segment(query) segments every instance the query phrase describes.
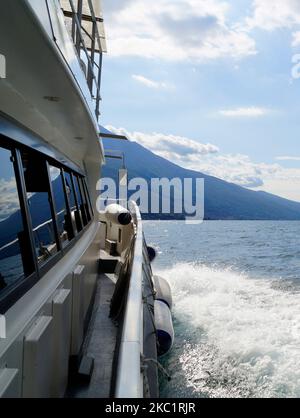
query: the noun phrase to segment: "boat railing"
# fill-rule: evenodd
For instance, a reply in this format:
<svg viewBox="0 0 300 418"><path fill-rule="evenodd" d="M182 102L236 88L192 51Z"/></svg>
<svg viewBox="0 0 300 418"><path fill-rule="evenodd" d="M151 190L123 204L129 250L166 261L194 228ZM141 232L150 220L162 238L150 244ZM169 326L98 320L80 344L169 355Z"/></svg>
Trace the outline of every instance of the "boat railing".
<svg viewBox="0 0 300 418"><path fill-rule="evenodd" d="M82 67L88 66L83 68L92 98L94 99L96 104L95 108L97 120L100 114L101 91L101 80L103 53L106 52L106 45L102 14L99 0L74 0L60 0L63 10L66 19L70 19L69 29ZM82 59L83 52L83 61Z"/></svg>
<svg viewBox="0 0 300 418"><path fill-rule="evenodd" d="M129 202L129 209L132 215L135 228L135 240L133 260L126 307L124 317L123 327L119 352L119 357L116 382L115 395L116 398L139 398L143 397L143 377L141 369L141 355L143 352L143 305L142 290L143 272L142 268L143 262L143 236L141 216L138 206L135 202Z"/></svg>
<svg viewBox="0 0 300 418"><path fill-rule="evenodd" d="M6 244L1 247L0 248L0 252L1 252L7 249L8 248L9 248L19 242L19 239L17 238L12 241Z"/></svg>
<svg viewBox="0 0 300 418"><path fill-rule="evenodd" d="M51 225L54 222L52 221L54 220L50 219L46 221L32 229L33 231L33 233L38 233L38 231L47 226ZM12 242L7 243L1 247L0 248L0 252L1 252L11 247L19 242L19 239L17 238L11 241ZM59 216L65 212L65 209L64 209L57 213L57 216Z"/></svg>

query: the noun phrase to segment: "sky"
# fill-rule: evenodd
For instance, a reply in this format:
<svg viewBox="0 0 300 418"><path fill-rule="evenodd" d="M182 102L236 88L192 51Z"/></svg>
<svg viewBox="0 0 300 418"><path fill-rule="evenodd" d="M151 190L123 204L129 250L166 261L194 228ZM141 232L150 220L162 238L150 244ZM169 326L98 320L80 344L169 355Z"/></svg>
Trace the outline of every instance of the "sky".
<svg viewBox="0 0 300 418"><path fill-rule="evenodd" d="M103 0L108 52L104 59L102 94L102 124L115 132L124 134L158 154L184 167L197 170L255 190L264 190L300 202L300 0Z"/></svg>

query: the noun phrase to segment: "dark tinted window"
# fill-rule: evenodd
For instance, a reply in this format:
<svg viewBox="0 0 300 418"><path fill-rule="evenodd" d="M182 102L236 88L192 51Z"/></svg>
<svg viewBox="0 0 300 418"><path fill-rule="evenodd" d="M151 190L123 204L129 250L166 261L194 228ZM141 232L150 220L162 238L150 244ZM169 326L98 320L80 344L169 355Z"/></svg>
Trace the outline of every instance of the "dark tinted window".
<svg viewBox="0 0 300 418"><path fill-rule="evenodd" d="M0 292L14 284L25 276L22 260L20 244L20 241L24 235L22 219L14 169L11 159L11 152L0 147Z"/></svg>
<svg viewBox="0 0 300 418"><path fill-rule="evenodd" d="M59 235L63 249L74 236L72 224L70 221L70 217L67 209L64 188L63 183L63 179L61 169L50 165L50 175L51 179L53 196L56 213L58 229Z"/></svg>
<svg viewBox="0 0 300 418"><path fill-rule="evenodd" d="M84 184L84 180L81 176L79 179L79 184L81 192L83 197L85 210L86 210L87 222L90 222L91 218L91 213L88 198L85 188Z"/></svg>
<svg viewBox="0 0 300 418"><path fill-rule="evenodd" d="M89 203L83 179L80 175L54 162L57 167L51 165L46 156L25 147L19 147L8 140L0 138L0 282L0 311L6 312L12 304L38 281L38 269L42 275L44 271L44 264L62 248L66 246L85 225L91 221Z"/></svg>
<svg viewBox="0 0 300 418"><path fill-rule="evenodd" d="M67 172L65 172L65 178L67 193L68 198L71 211L77 210L76 209L76 208L74 192L71 179L71 175Z"/></svg>
<svg viewBox="0 0 300 418"><path fill-rule="evenodd" d="M84 194L82 188L81 190L80 180L79 176L75 175L73 175L74 182L77 196L78 202L79 207L83 224L83 225L87 225L89 221L87 214L87 209Z"/></svg>
<svg viewBox="0 0 300 418"><path fill-rule="evenodd" d="M80 211L79 211L77 195L75 194L74 183L71 174L67 172L65 172L65 178L67 193L68 198L71 212L71 215L75 231L80 232L82 229L82 221Z"/></svg>
<svg viewBox="0 0 300 418"><path fill-rule="evenodd" d="M58 251L56 243L55 231L52 216L50 202L49 183L48 172L46 162L43 158L34 154L23 152L22 154L22 158L27 196L33 231L36 252L39 263L43 263Z"/></svg>
<svg viewBox="0 0 300 418"><path fill-rule="evenodd" d="M83 202L79 186L78 181L78 177L75 175L73 175L74 184L76 193L77 199L79 206L83 204Z"/></svg>
<svg viewBox="0 0 300 418"><path fill-rule="evenodd" d="M86 181L85 179L82 179L82 182L86 197L88 204L89 210L91 215L93 215L93 210L90 197L87 186Z"/></svg>

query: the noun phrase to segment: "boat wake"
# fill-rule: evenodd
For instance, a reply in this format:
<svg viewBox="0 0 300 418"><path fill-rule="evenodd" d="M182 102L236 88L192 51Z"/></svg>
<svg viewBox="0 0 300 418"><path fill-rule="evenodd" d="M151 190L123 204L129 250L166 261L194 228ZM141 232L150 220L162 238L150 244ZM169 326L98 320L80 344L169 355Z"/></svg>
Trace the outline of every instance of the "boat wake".
<svg viewBox="0 0 300 418"><path fill-rule="evenodd" d="M167 279L172 287L174 302L175 345L170 355L163 362L173 377L172 383L162 384L162 396L171 397L300 397L300 295L296 286L283 286L277 281L266 279L254 279L230 269L223 270L202 265L195 265L183 263L157 273Z"/></svg>

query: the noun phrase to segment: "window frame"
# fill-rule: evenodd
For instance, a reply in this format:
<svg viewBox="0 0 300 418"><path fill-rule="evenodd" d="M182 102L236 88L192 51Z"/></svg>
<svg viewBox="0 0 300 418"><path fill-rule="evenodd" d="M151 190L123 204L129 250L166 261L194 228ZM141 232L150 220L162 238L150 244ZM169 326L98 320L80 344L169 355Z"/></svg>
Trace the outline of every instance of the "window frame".
<svg viewBox="0 0 300 418"><path fill-rule="evenodd" d="M57 219L57 215L50 173L50 165L59 168L62 180L67 214L71 217L70 207L67 196L65 176L65 171L70 174L74 191L75 199L77 210L81 213L78 207L78 203L73 178L80 180L85 184L85 177L83 173L79 168L75 170L73 163L69 162L64 158L65 164L47 154L33 148L27 145L16 141L0 132L0 147L8 150L11 152L20 205L20 211L23 223L24 232L24 236L29 245L28 253L31 258L30 262L33 269L33 273L24 277L12 285L0 292L0 314L4 314L23 296L36 284L42 279L44 275L52 269L54 265L64 257L77 243L82 236L91 225L94 219L92 215L85 226L82 221L82 229L76 234L73 227L73 236L65 247L63 248L59 234ZM49 201L55 237L57 248L57 252L44 262L39 264L37 258L35 249L34 236L28 202L21 154L22 150L30 151L40 158L44 160L47 167L47 173L49 196ZM88 191L84 189L85 196L87 195L89 200L85 200L91 205L90 197Z"/></svg>
<svg viewBox="0 0 300 418"><path fill-rule="evenodd" d="M82 181L85 194L87 203L89 207L90 212L90 216L92 220L94 216L93 204L92 206L90 195L88 191L86 180L88 179L84 176L83 178L82 176Z"/></svg>
<svg viewBox="0 0 300 418"><path fill-rule="evenodd" d="M91 210L90 203L90 202L86 193L84 181L84 177L80 176L78 177L81 193L83 193L85 207L86 209L87 222L89 223L92 218L93 218L93 214Z"/></svg>
<svg viewBox="0 0 300 418"><path fill-rule="evenodd" d="M8 141L0 135L0 147L11 152L12 161L15 177L22 221L23 226L24 238L29 246L28 251L31 257L28 261L32 268L32 273L26 276L26 272L24 270L24 277L21 276L15 283L7 288L2 290L0 294L0 313L8 308L9 304L7 300L11 295L18 298L26 292L28 288L32 287L37 281L37 274L36 276L37 265L36 258L34 254L34 244L30 230L32 230L32 226L29 211L27 198L24 192L25 182L22 169L20 169L21 157L19 150L9 144L9 141Z"/></svg>
<svg viewBox="0 0 300 418"><path fill-rule="evenodd" d="M79 210L81 215L82 223L83 226L87 225L88 221L85 205L84 196L81 189L80 183L80 179L78 175L74 174L73 173L73 177L76 190L78 192L81 203L78 201Z"/></svg>
<svg viewBox="0 0 300 418"><path fill-rule="evenodd" d="M75 203L75 205L77 209L77 213L79 217L78 221L75 219L78 233L82 231L84 225L83 224L80 207L79 205L78 198L74 181L74 174L71 172L69 172L71 180L71 184L73 191ZM80 226L79 224L80 222Z"/></svg>

